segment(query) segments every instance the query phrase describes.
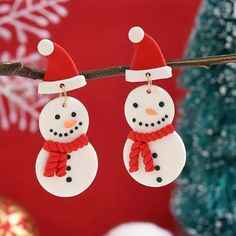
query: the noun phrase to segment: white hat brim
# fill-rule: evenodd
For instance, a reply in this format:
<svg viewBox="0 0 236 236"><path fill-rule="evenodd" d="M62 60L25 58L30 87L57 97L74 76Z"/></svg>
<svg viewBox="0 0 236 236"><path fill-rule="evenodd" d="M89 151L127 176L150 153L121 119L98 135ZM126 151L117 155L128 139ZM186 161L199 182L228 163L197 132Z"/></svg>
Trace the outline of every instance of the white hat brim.
<svg viewBox="0 0 236 236"><path fill-rule="evenodd" d="M39 82L38 87L38 93L41 94L52 94L59 93L63 92L61 85L63 84L66 91L70 91L84 86L86 85L86 81L84 76L83 75L80 75L67 79L55 81L51 81L53 82L47 81Z"/></svg>
<svg viewBox="0 0 236 236"><path fill-rule="evenodd" d="M150 75L149 79L151 80L155 80L164 79L172 77L172 68L168 66L163 66L165 67L153 68L155 69L137 70L126 70L125 75L125 77L126 81L131 82L146 82L147 80L147 73L151 74Z"/></svg>

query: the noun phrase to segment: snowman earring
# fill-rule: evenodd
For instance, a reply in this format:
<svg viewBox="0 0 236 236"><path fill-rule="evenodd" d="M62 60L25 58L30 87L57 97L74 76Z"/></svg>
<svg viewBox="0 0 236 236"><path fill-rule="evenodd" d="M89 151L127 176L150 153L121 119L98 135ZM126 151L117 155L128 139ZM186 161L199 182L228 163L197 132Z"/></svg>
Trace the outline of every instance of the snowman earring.
<svg viewBox="0 0 236 236"><path fill-rule="evenodd" d="M88 113L84 105L78 100L72 97L67 96L67 91L73 90L86 85L85 77L79 74L73 61L64 49L57 44L45 39L39 42L38 46L38 50L40 54L47 57L48 61L48 67L44 77L44 81L39 83L37 91L41 94L52 94L57 93L61 95L49 102L42 110L39 119L39 128L42 135L46 141L38 155L36 162L36 173L38 181L45 190L54 195L62 197L69 197L77 195L86 190L93 181L96 175L98 166L97 156L93 147L89 142L86 134L89 123L89 118Z"/></svg>
<svg viewBox="0 0 236 236"><path fill-rule="evenodd" d="M138 182L144 185L152 187L160 187L168 184L175 180L181 172L185 164L186 156L185 148L183 142L180 137L176 132L172 123L174 116L175 110L173 101L170 95L163 89L152 84L152 80L164 79L172 76L171 68L167 66L165 60L159 47L155 41L139 27L133 27L129 32L129 38L134 44L135 50L131 64L130 70L126 70L126 81L131 82L147 82L147 85L143 85L136 88L130 92L125 103L125 116L128 123L132 129L129 134L124 147L123 155L125 166L130 175Z"/></svg>

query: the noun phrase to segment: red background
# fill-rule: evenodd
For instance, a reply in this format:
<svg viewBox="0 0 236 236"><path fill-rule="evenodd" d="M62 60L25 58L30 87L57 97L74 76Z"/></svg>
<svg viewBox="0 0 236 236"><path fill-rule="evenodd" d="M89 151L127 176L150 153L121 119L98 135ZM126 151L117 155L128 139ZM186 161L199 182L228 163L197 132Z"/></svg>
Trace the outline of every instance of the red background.
<svg viewBox="0 0 236 236"><path fill-rule="evenodd" d="M44 141L40 134L31 134L27 132L21 132L14 125L11 130L7 132L0 131L0 195L12 198L28 209L34 217L42 236L56 236L75 235L98 236L102 235L109 229L120 223L128 221L150 221L176 232L176 227L169 210L169 201L173 185L156 189L141 186L131 179L123 166L122 155L123 146L129 129L123 114L123 106L127 93L138 84L130 84L124 81L124 77L89 80L87 86L70 94L77 97L86 105L90 115L90 124L88 135L97 152L99 159L99 170L96 179L90 188L79 196L71 198L57 198L44 191L40 186L35 176L34 166L37 155L42 146ZM138 25L155 38L161 47L166 59L172 59L181 58L199 5L200 0L148 0L123 0L119 1L103 0L82 0L78 1L70 1L64 4L69 10L69 16L58 25L50 25L49 29L52 35L52 40L60 44L69 52L81 71L118 65L129 64L133 50L132 44L128 41L127 33L130 27ZM175 99L179 99L183 94L176 85L176 77L178 72L174 70L174 77L167 81L154 83L164 87ZM29 50L35 50L39 39L32 37L28 46ZM1 49L12 48L15 42L2 42Z"/></svg>

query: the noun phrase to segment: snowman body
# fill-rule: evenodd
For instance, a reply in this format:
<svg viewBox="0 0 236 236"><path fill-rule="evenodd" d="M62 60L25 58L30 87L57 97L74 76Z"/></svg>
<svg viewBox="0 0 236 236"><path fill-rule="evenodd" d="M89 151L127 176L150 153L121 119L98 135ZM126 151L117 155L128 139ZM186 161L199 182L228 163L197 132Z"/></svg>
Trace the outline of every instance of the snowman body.
<svg viewBox="0 0 236 236"><path fill-rule="evenodd" d="M148 144L152 155L154 166L154 171L150 172L145 172L145 166L142 160L141 153L139 156L139 170L129 174L137 181L144 185L152 187L160 187L166 185L170 183L178 177L182 170L185 164L185 158L178 158L185 156L185 150L181 147L183 147L183 142L178 134L175 132L159 140L149 142ZM129 154L131 147L134 142L133 140L127 139L124 148L124 163L127 170L129 170Z"/></svg>
<svg viewBox="0 0 236 236"><path fill-rule="evenodd" d="M96 175L98 163L97 160L97 156L93 147L90 143L81 149L74 151L67 155L67 174L62 177L53 176L55 177L45 177L43 174L47 159L49 153L43 149L39 152L36 163L36 174L39 181L43 188L50 193L57 196L64 197L69 197L74 196L79 194L88 188L93 181Z"/></svg>
<svg viewBox="0 0 236 236"><path fill-rule="evenodd" d="M67 153L66 170L66 175L62 176L54 176L48 177L44 175L45 168L49 156L49 152L42 148L38 155L36 162L36 175L39 182L46 191L54 195L61 197L71 197L79 194L89 187L93 181L96 175L98 167L98 162L96 153L92 145L89 142L88 144L77 150ZM82 134L86 134L88 128L89 120L87 111L81 102L76 99L71 97L67 97L66 107L62 106L64 97L58 97L47 104L43 109L40 115L39 124L40 131L45 140L61 143L70 143Z"/></svg>
<svg viewBox="0 0 236 236"><path fill-rule="evenodd" d="M185 164L186 158L186 151L182 140L176 131L162 138L148 142L149 149L150 149L154 166L154 170L149 172L145 171L145 166L140 152L138 160L138 170L134 172L130 172L130 168L129 163L130 159L129 155L134 141L130 139L126 140L123 152L123 158L125 166L130 175L138 182L144 185L152 187L160 187L169 184L177 178L181 172ZM152 85L151 93L147 93L147 86L143 85L131 91L127 98L125 105L125 115L128 123L133 131L145 134L154 132L172 123L174 116L174 104L169 94L163 89L157 86Z"/></svg>

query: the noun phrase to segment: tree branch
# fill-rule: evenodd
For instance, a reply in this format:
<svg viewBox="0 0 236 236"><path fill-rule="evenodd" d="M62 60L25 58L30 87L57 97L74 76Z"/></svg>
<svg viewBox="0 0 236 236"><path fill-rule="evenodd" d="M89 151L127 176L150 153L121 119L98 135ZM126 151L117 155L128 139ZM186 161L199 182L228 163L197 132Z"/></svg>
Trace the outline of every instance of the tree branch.
<svg viewBox="0 0 236 236"><path fill-rule="evenodd" d="M222 55L205 57L188 59L182 59L167 61L167 63L170 67L175 68L198 67L210 68L213 65L231 63L236 63L236 54L230 54L228 55ZM42 80L44 75L44 71L37 69L28 67L24 65L20 62L4 62L0 64L0 76L18 76L32 79L37 80L37 79ZM92 79L110 77L114 76L123 75L129 67L127 64L122 66L118 66L107 68L97 70L83 71L79 73L83 75L88 79Z"/></svg>

